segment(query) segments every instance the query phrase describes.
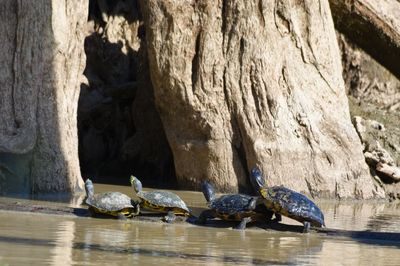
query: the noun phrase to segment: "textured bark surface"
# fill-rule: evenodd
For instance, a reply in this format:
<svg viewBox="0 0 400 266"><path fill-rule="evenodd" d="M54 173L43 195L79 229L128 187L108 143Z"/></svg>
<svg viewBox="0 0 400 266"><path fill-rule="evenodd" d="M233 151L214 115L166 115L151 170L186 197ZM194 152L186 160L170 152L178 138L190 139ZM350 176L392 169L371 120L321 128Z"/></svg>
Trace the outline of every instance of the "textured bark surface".
<svg viewBox="0 0 400 266"><path fill-rule="evenodd" d="M268 178L267 182L271 185L281 184L317 196L326 196L367 198L383 196L383 191L373 183L363 158L361 144L351 123L342 75L339 51L336 41L328 1L220 1L151 1L141 1L145 19L151 76L154 87L156 103L173 153L178 182L189 188L198 186L201 179L208 179L215 183L220 190L234 191L248 184L247 176L250 168L256 165L260 166Z"/></svg>
<svg viewBox="0 0 400 266"><path fill-rule="evenodd" d="M0 55L2 65L0 72L0 155L1 164L0 173L2 184L0 191L5 192L17 191L22 192L78 191L84 187L80 175L78 156L76 119L78 97L85 57L83 49L84 29L87 17L87 1L40 0L34 3L27 1L0 0L0 8L0 45L3 51Z"/></svg>
<svg viewBox="0 0 400 266"><path fill-rule="evenodd" d="M332 10L332 12L336 27L339 31L343 33L377 60L400 79L400 2L397 0L329 0Z"/></svg>

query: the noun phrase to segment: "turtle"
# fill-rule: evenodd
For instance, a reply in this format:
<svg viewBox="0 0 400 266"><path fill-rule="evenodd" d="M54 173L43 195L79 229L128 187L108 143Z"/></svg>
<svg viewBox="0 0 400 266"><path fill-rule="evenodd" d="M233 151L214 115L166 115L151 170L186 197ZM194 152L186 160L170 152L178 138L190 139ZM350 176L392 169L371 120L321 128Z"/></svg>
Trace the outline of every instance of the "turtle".
<svg viewBox="0 0 400 266"><path fill-rule="evenodd" d="M140 210L139 204L131 199L130 197L122 193L118 192L107 192L96 194L94 194L94 189L92 181L88 178L85 182L85 187L87 195L87 198L85 202L89 207L89 211L93 217L97 214L110 215L122 219L131 218L139 214Z"/></svg>
<svg viewBox="0 0 400 266"><path fill-rule="evenodd" d="M204 224L207 219L218 218L228 221L239 221L241 222L233 228L241 230L245 229L248 222L257 221L264 221L271 220L273 212L263 208L263 204L259 197L242 194L229 194L218 197L216 197L214 188L208 181L202 181L202 191L210 209L203 211L198 218L198 224Z"/></svg>
<svg viewBox="0 0 400 266"><path fill-rule="evenodd" d="M172 223L176 219L176 215L191 216L191 212L183 200L179 196L174 193L167 191L158 191L158 190L146 192L142 190L142 184L140 180L136 177L132 175L130 178L130 182L137 196L140 200L140 204L141 208L150 211L160 213L164 213L168 214L164 217L164 221L168 223Z"/></svg>
<svg viewBox="0 0 400 266"><path fill-rule="evenodd" d="M281 219L281 214L304 224L304 232L309 232L310 226L319 227L325 227L324 216L321 210L314 202L304 195L283 186L278 186L266 187L261 171L258 167L254 167L251 171L250 178L251 182L254 187L260 194L266 207L274 212L279 222Z"/></svg>

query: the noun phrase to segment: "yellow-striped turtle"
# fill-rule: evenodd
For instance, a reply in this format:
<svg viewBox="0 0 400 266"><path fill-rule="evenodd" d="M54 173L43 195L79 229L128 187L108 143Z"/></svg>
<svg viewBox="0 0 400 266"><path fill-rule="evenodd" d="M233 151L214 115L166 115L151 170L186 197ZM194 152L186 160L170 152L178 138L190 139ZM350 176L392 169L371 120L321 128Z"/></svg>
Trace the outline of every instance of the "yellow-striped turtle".
<svg viewBox="0 0 400 266"><path fill-rule="evenodd" d="M266 207L274 212L278 220L282 218L276 215L283 215L303 223L304 227L304 232L308 232L311 225L317 227L325 226L323 213L316 204L304 195L284 187L280 186L266 187L264 179L260 170L256 167L252 169L250 177L252 185L261 195Z"/></svg>
<svg viewBox="0 0 400 266"><path fill-rule="evenodd" d="M140 210L139 204L133 201L131 198L124 194L119 192L107 192L96 194L94 194L94 189L92 181L88 178L85 183L85 187L87 195L86 203L89 207L89 210L93 216L97 214L102 214L114 216L120 219L132 218L134 216L139 214Z"/></svg>
<svg viewBox="0 0 400 266"><path fill-rule="evenodd" d="M218 218L228 221L241 221L235 228L241 230L245 229L248 222L255 221L267 221L271 220L273 213L263 207L257 197L241 194L229 194L216 198L214 187L206 181L203 181L202 186L202 190L210 209L202 212L199 217L197 222L200 224L204 224L207 219Z"/></svg>
<svg viewBox="0 0 400 266"><path fill-rule="evenodd" d="M165 222L172 223L176 219L176 215L191 216L190 211L183 200L176 194L168 191L154 191L146 192L142 191L142 184L139 179L134 176L131 176L130 179L131 184L136 194L140 199L140 204L141 208L151 211L161 213L168 213L164 218Z"/></svg>

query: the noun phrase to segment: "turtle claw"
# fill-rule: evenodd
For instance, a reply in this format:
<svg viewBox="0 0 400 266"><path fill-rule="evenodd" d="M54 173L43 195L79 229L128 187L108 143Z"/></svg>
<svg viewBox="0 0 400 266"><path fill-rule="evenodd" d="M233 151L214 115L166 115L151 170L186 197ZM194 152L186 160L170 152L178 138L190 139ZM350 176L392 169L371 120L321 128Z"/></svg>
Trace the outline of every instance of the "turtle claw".
<svg viewBox="0 0 400 266"><path fill-rule="evenodd" d="M177 216L173 213L175 212L169 211L167 215L165 217L164 215L163 221L167 223L173 223L175 221L176 217Z"/></svg>

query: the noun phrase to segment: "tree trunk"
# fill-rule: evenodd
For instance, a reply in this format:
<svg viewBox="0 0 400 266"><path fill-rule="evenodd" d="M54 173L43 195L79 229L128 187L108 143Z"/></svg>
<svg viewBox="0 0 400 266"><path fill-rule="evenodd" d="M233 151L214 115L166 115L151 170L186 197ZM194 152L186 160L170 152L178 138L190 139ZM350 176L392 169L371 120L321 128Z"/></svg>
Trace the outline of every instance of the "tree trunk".
<svg viewBox="0 0 400 266"><path fill-rule="evenodd" d="M400 78L400 69L399 65L400 59L400 2L396 0L329 0L332 10L333 16L337 29L366 51L384 66L390 70L393 74Z"/></svg>
<svg viewBox="0 0 400 266"><path fill-rule="evenodd" d="M43 192L60 191L73 192L83 189L83 184L80 174L77 145L77 129L76 122L79 91L85 60L83 48L84 33L87 17L87 1L50 0L28 1L0 0L0 29L2 53L0 55L0 60L3 64L0 70L0 156L0 183L2 192Z"/></svg>
<svg viewBox="0 0 400 266"><path fill-rule="evenodd" d="M283 185L317 196L369 198L383 196L383 191L374 185L364 161L361 144L351 123L342 75L341 63L328 1L232 1L228 0L212 1L190 1L182 2L149 0L141 2L145 18L151 76L154 87L156 103L173 153L178 183L198 189L201 179L211 180L220 190L234 191L248 185L247 173L255 165L261 166L270 185Z"/></svg>

